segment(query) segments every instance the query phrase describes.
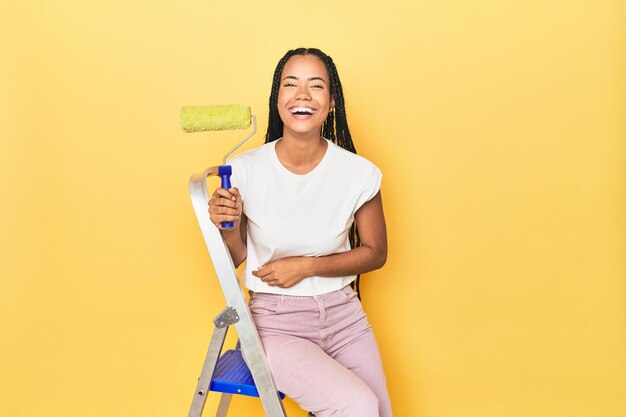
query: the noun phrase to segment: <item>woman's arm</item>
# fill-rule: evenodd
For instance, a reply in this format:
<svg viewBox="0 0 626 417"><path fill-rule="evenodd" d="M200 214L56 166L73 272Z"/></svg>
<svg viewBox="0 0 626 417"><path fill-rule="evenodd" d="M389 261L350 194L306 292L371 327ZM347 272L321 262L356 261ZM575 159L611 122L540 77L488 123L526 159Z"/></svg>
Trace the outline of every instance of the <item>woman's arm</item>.
<svg viewBox="0 0 626 417"><path fill-rule="evenodd" d="M387 260L387 246L386 227L384 217L381 195L379 191L374 198L364 204L355 214L355 220L358 227L361 242L361 246L346 252L320 257L291 257L279 259L271 262L258 268L253 274L272 286L291 287L304 278L309 276L336 277L354 275L364 273L381 268Z"/></svg>
<svg viewBox="0 0 626 417"><path fill-rule="evenodd" d="M321 257L310 257L311 268L309 272L310 276L332 277L355 275L372 271L380 268L385 264L387 257L387 243L386 228L383 211L381 195L379 191L374 198L364 204L355 214L355 220L358 227L361 244L362 245L347 252Z"/></svg>
<svg viewBox="0 0 626 417"><path fill-rule="evenodd" d="M223 239L227 246L234 264L236 268L247 258L247 249L246 245L247 235L247 219L243 212L243 204L238 188L232 188L228 190L221 188L217 188L209 202L209 210L211 221L219 228ZM230 221L234 222L234 228L222 228L221 222Z"/></svg>
<svg viewBox="0 0 626 417"><path fill-rule="evenodd" d="M220 224L218 227L231 255L234 265L236 268L244 262L247 256L246 234L247 232L247 218L243 213L241 217L239 230L227 229L222 228Z"/></svg>

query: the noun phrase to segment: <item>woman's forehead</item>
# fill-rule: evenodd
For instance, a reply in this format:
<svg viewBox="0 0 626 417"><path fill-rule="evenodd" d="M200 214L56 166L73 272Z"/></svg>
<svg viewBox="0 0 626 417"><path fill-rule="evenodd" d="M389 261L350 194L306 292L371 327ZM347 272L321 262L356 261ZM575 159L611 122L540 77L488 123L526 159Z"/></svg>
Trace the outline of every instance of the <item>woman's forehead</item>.
<svg viewBox="0 0 626 417"><path fill-rule="evenodd" d="M295 55L288 59L282 71L281 80L288 76L291 76L299 78L305 78L322 77L325 81L329 78L327 69L323 61L314 55Z"/></svg>

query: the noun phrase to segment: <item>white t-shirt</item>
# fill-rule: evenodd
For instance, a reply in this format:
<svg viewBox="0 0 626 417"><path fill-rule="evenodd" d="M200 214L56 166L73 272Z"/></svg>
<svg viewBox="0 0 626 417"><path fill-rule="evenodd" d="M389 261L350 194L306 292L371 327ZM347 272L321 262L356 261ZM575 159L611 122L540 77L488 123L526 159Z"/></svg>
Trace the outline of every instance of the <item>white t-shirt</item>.
<svg viewBox="0 0 626 417"><path fill-rule="evenodd" d="M247 289L257 292L303 296L319 295L340 289L352 282L357 276L329 277L314 276L305 278L292 287L284 288L268 285L251 273L260 266L277 259L293 256L324 256L350 250L348 235L356 211L366 202L373 198L379 190L382 177L381 171L368 160L344 149L327 140L328 146L324 157L312 171L303 175L294 174L281 164L276 154L274 141L238 155L229 162L232 167L231 183L241 192L244 213L247 217L247 258L243 277Z"/></svg>

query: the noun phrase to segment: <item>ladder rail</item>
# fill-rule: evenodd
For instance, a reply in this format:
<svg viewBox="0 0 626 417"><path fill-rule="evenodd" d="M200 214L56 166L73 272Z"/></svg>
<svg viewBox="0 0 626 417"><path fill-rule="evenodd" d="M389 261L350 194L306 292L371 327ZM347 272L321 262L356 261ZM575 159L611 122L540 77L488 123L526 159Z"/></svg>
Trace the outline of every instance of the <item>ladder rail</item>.
<svg viewBox="0 0 626 417"><path fill-rule="evenodd" d="M286 417L285 411L269 368L265 354L248 305L246 302L243 288L236 274L235 267L227 247L222 238L219 229L211 222L208 207L209 196L206 184L207 177L218 174L218 166L207 168L204 172L192 174L189 183L189 188L192 205L208 250L227 305L235 309L240 319L235 325L243 353L245 355L267 417Z"/></svg>
<svg viewBox="0 0 626 417"><path fill-rule="evenodd" d="M228 329L228 326L221 328L215 327L201 373L197 384L196 389L188 415L188 417L201 417L209 391L212 376L221 353Z"/></svg>

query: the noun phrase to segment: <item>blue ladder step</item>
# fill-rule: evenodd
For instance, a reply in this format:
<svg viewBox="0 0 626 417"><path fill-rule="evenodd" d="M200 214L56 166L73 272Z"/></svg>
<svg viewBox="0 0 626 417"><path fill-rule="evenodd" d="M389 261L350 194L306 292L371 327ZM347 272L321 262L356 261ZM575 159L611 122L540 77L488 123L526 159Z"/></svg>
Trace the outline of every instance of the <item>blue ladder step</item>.
<svg viewBox="0 0 626 417"><path fill-rule="evenodd" d="M249 369L244 361L240 350L227 350L218 360L210 386L210 391L227 393L244 395L249 396L260 397ZM285 395L279 391L280 399L284 399Z"/></svg>

